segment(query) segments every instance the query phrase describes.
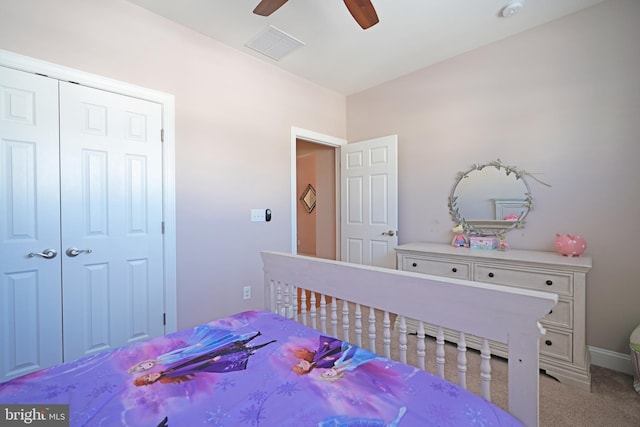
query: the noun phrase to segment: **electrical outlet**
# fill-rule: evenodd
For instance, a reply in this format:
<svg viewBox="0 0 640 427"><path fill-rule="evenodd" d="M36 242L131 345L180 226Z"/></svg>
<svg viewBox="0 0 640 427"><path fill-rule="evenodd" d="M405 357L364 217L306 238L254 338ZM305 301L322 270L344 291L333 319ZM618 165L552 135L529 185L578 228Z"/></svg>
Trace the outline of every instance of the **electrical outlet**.
<svg viewBox="0 0 640 427"><path fill-rule="evenodd" d="M245 286L243 289L243 299L246 300L250 299L251 297L251 286L249 285L250 286Z"/></svg>

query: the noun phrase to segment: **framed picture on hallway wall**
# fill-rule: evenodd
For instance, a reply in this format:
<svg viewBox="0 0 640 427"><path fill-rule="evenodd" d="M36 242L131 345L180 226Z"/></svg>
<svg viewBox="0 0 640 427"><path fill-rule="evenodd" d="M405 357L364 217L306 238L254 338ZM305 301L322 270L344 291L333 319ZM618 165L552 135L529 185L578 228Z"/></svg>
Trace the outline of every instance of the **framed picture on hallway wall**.
<svg viewBox="0 0 640 427"><path fill-rule="evenodd" d="M316 192L314 187L309 183L305 190L300 197L302 204L305 208L308 213L311 213L314 209L316 205Z"/></svg>

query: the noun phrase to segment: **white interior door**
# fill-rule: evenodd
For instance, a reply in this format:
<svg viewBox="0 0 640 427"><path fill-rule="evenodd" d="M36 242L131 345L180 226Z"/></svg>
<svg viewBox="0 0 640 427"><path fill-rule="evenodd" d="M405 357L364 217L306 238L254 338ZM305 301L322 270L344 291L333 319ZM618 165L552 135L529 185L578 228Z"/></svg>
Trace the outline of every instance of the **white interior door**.
<svg viewBox="0 0 640 427"><path fill-rule="evenodd" d="M62 216L63 315L64 347L65 361L136 341L162 335L164 331L163 317L164 307L163 278L161 105L147 101L60 81L61 196Z"/></svg>
<svg viewBox="0 0 640 427"><path fill-rule="evenodd" d="M348 144L341 147L341 259L348 262L392 268L396 267L394 248L398 245L397 234L398 223L397 204L398 185L397 172L397 135L385 137Z"/></svg>
<svg viewBox="0 0 640 427"><path fill-rule="evenodd" d="M0 67L0 382L61 362L62 358L60 237L59 217L58 82L45 77Z"/></svg>

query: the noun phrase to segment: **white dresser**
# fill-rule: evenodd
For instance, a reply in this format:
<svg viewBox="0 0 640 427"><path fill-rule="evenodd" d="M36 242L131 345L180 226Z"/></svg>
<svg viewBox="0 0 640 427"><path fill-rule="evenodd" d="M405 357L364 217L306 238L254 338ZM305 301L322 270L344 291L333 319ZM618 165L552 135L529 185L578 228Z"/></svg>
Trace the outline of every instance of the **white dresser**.
<svg viewBox="0 0 640 427"><path fill-rule="evenodd" d="M586 345L586 276L592 265L592 258L588 255L577 257L565 257L553 252L514 250L504 252L493 250L472 249L455 247L447 244L423 243L409 243L396 247L398 269L422 273L552 292L558 294L559 300L557 305L541 322L547 332L540 341L540 368L562 382L590 392L591 381L590 360ZM502 357L507 357L506 347L498 343L491 343L492 353ZM472 337L467 337L467 346L479 349L480 342ZM453 342L457 339L457 333L445 331L445 337ZM418 325L415 321L407 320L408 331L415 331Z"/></svg>

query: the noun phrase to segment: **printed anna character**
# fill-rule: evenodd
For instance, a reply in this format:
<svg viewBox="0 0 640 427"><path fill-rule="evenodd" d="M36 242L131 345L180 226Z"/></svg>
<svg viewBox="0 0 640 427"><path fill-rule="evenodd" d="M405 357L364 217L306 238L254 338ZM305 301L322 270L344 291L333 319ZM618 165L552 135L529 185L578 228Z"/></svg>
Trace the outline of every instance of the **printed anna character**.
<svg viewBox="0 0 640 427"><path fill-rule="evenodd" d="M359 347L355 347L338 339L320 335L317 349L314 351L304 348L295 349L294 354L300 361L292 367L293 371L300 375L307 374L316 368L326 369L321 373L321 378L333 380L343 377L343 371L350 371L367 362L375 358L376 355Z"/></svg>
<svg viewBox="0 0 640 427"><path fill-rule="evenodd" d="M294 350L294 356L300 360L297 364L293 366L292 370L300 375L309 373L314 367L323 368L328 368L333 367L334 363L342 354L342 346L343 342L335 338L324 336L320 336L318 346L316 350L312 351L306 348L299 348Z"/></svg>
<svg viewBox="0 0 640 427"><path fill-rule="evenodd" d="M266 343L253 346L246 346L251 341L262 334L258 332L251 336L245 339L235 341L217 348L208 351L204 353L183 359L170 365L165 370L158 372L150 373L137 377L134 381L134 385L139 386L148 385L156 382L165 383L176 383L190 380L197 373L206 372L223 373L244 370L247 368L249 357L255 353L255 351L276 341L273 340Z"/></svg>

